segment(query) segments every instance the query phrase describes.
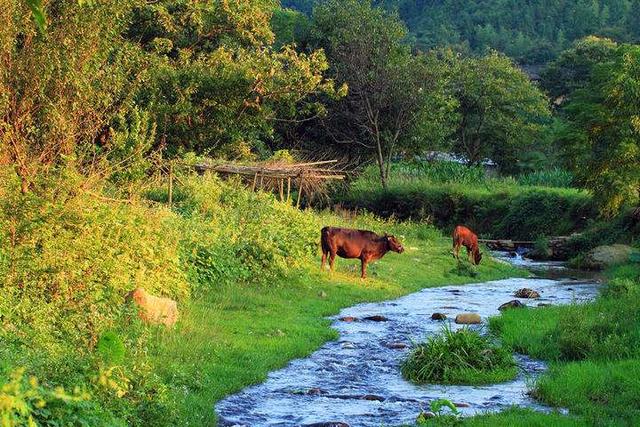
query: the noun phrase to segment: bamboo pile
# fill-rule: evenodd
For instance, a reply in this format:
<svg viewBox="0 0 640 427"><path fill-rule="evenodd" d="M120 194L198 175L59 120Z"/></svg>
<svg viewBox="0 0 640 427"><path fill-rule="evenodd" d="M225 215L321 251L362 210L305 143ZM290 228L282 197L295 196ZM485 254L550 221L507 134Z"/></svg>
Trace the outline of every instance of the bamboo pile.
<svg viewBox="0 0 640 427"><path fill-rule="evenodd" d="M199 164L194 166L198 172L213 171L220 174L245 176L251 180L251 191L262 190L270 190L276 192L279 196L281 201L290 201L292 189L298 190L296 206L300 206L301 198L305 192L311 196L324 193L327 181L346 179L343 171L336 169L337 160L320 161L303 163L268 162L245 165L232 163L220 164Z"/></svg>

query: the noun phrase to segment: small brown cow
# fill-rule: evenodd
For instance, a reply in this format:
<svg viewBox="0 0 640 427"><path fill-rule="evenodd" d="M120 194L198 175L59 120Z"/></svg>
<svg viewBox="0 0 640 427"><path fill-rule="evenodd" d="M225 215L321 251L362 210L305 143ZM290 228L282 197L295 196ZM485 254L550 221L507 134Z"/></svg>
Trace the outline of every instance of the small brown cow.
<svg viewBox="0 0 640 427"><path fill-rule="evenodd" d="M482 254L479 249L477 235L472 232L469 228L459 225L454 229L453 236L453 254L455 258L459 260L459 253L461 246L465 246L469 258L472 263L476 265L479 265L482 259Z"/></svg>
<svg viewBox="0 0 640 427"><path fill-rule="evenodd" d="M401 253L405 250L399 240L395 237L387 234L380 236L373 232L364 230L356 230L343 228L325 227L321 231L321 236L322 258L321 269L324 270L327 257L329 257L330 270L333 271L334 263L336 255L348 259L360 259L361 263L361 277L366 279L366 269L369 262L377 260L383 257L387 252L392 251Z"/></svg>

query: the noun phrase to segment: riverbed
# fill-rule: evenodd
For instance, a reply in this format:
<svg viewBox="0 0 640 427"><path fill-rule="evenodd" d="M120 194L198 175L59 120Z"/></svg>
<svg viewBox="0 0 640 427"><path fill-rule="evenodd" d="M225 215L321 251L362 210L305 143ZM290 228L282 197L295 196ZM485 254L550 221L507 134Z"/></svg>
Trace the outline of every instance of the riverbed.
<svg viewBox="0 0 640 427"><path fill-rule="evenodd" d="M527 393L531 381L546 369L545 363L516 354L520 374L514 381L484 386L461 386L415 385L401 378L399 366L410 350L411 346L442 330L444 322L449 323L454 330L461 327L452 321L458 313L478 313L484 322L472 328L486 329L487 317L499 315L498 308L502 303L516 299L533 308L539 305L581 303L591 300L598 294L598 282L584 279L552 279L533 277L509 279L461 286L429 288L392 301L359 305L344 309L331 320L340 337L337 341L328 342L307 358L292 361L283 369L270 373L266 381L220 401L215 408L221 426L303 426L326 423L343 423L352 427L396 426L413 423L421 410L428 410L430 401L441 398L454 402L463 415L499 411L514 405L543 411L550 410L534 401ZM537 299L519 299L512 295L521 288L532 288L542 296ZM535 264L526 266L547 271L553 269L562 271L562 264L543 265ZM448 318L443 322L431 320L432 313L444 313Z"/></svg>

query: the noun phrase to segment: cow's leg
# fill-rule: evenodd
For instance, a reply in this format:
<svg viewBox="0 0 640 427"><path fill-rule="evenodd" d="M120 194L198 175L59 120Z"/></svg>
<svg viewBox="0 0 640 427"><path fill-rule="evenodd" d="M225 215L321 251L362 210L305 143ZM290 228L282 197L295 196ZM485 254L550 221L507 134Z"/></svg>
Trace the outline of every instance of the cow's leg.
<svg viewBox="0 0 640 427"><path fill-rule="evenodd" d="M322 251L324 252L322 254L321 267L321 271L323 271L325 270L325 266L327 258L327 252Z"/></svg>
<svg viewBox="0 0 640 427"><path fill-rule="evenodd" d="M366 276L367 262L366 258L362 258L364 259L361 259L361 277L362 279L366 279Z"/></svg>
<svg viewBox="0 0 640 427"><path fill-rule="evenodd" d="M460 244L458 243L454 243L453 255L459 262L459 258Z"/></svg>
<svg viewBox="0 0 640 427"><path fill-rule="evenodd" d="M336 254L335 252L330 252L330 271L333 272L334 270L334 266Z"/></svg>

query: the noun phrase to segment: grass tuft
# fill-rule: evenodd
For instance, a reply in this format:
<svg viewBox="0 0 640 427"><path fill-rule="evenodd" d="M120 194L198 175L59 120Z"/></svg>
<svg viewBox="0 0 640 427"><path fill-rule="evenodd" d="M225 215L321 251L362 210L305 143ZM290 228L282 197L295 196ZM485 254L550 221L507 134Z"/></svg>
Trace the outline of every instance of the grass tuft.
<svg viewBox="0 0 640 427"><path fill-rule="evenodd" d="M416 346L401 367L402 374L409 380L418 383L459 384L481 384L496 383L511 380L517 375L517 368L511 352L502 346L493 343L489 337L481 335L476 331L464 328L454 332L450 326L445 326L440 334L429 338L427 342Z"/></svg>

